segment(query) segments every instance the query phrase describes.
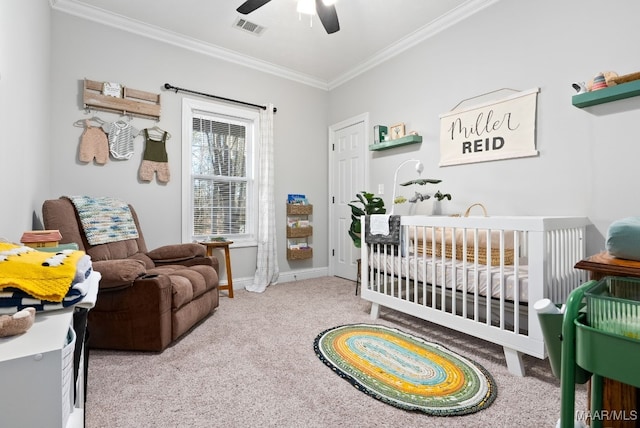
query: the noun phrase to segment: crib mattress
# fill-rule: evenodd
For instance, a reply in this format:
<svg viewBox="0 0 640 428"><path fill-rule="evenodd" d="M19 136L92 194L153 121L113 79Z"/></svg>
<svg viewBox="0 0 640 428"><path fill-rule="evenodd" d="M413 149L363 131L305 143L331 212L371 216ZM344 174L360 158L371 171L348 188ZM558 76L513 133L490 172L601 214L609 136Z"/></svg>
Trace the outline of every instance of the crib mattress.
<svg viewBox="0 0 640 428"><path fill-rule="evenodd" d="M456 290L473 294L477 291L479 295L487 297L487 290L491 290L491 297L499 299L502 295L505 300L514 301L516 295L519 296L518 301L522 303L528 302L528 266L520 264L517 268L513 265L499 266L477 265L456 260L436 257L434 262L432 256L414 256L402 257L374 252L369 254L369 262L371 267L380 273L415 280L421 283L433 283L433 272L435 266L435 284L451 290L454 283Z"/></svg>

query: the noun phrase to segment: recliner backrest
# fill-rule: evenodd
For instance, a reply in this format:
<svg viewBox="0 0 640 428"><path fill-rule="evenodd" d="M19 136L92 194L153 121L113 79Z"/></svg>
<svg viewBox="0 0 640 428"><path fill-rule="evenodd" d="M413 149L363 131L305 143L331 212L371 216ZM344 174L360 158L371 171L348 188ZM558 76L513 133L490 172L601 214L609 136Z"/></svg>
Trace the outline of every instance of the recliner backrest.
<svg viewBox="0 0 640 428"><path fill-rule="evenodd" d="M80 219L71 201L67 198L62 197L58 199L46 200L43 204L42 210L43 218L43 222L45 229L58 229L62 236L61 243L77 243L80 249L90 255L93 261L126 259L127 258L141 258L139 253L144 253L148 252L135 210L129 205L135 224L138 230L138 238L96 245L90 245L87 240L82 227Z"/></svg>

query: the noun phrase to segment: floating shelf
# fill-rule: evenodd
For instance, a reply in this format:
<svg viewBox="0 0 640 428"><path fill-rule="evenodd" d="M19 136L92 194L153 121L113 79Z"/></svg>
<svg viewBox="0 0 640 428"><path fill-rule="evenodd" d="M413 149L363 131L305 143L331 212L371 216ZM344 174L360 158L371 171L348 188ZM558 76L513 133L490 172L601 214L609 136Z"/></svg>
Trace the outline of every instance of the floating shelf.
<svg viewBox="0 0 640 428"><path fill-rule="evenodd" d="M401 146L411 144L416 144L422 142L422 136L416 135L407 136L392 140L374 144L369 145L369 150L374 151L383 150Z"/></svg>
<svg viewBox="0 0 640 428"><path fill-rule="evenodd" d="M160 120L161 108L160 99L160 95L156 94L124 87L122 90L122 97L118 97L106 96L102 94L103 82L94 81L86 79L84 81L83 100L84 108L106 111L127 115L131 115L151 119Z"/></svg>
<svg viewBox="0 0 640 428"><path fill-rule="evenodd" d="M594 91L575 95L572 98L572 104L577 107L580 108L606 103L640 95L640 80L636 80L630 82L617 85Z"/></svg>

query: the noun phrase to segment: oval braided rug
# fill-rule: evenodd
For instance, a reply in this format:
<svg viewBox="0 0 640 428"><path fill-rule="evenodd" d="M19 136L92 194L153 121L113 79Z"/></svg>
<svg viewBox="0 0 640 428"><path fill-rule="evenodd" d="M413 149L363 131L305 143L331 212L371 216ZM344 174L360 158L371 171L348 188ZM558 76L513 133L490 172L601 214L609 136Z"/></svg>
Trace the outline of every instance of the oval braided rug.
<svg viewBox="0 0 640 428"><path fill-rule="evenodd" d="M476 412L489 406L496 398L497 388L492 376L480 365L451 351L440 345L392 328L379 325L355 324L331 328L318 335L314 342L314 349L318 357L337 374L351 383L359 390L381 401L403 409L419 411L432 415L442 416L463 415Z"/></svg>

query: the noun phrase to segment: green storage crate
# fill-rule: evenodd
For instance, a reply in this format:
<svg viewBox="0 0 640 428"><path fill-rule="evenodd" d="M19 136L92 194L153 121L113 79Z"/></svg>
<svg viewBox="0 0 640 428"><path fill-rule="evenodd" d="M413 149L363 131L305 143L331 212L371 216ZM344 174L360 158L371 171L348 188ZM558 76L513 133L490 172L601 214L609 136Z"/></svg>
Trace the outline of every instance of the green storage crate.
<svg viewBox="0 0 640 428"><path fill-rule="evenodd" d="M609 333L635 339L640 339L640 278L614 277L608 276L599 281L585 292L587 304L587 324L596 329Z"/></svg>
<svg viewBox="0 0 640 428"><path fill-rule="evenodd" d="M606 277L599 281L590 281L572 291L567 300L562 329L561 364L561 409L560 428L573 428L575 413L575 385L579 380L577 368L591 374L591 391L590 410L592 414L601 414L603 405L603 378L610 378L640 388L640 372L638 366L640 359L640 339L630 338L634 333L633 316L640 303L637 298L640 290L640 280L635 278L617 277ZM604 418L595 418L591 420L591 428L603 428ZM597 328L590 323L600 323L601 328ZM612 328L615 332L607 332L607 328ZM622 321L626 323L620 328Z"/></svg>
<svg viewBox="0 0 640 428"><path fill-rule="evenodd" d="M640 353L640 340L633 339L610 333L585 325L583 317L579 317L575 320L576 330L576 344L575 363L580 367L592 373L627 384L640 387L640 374L638 357Z"/></svg>

